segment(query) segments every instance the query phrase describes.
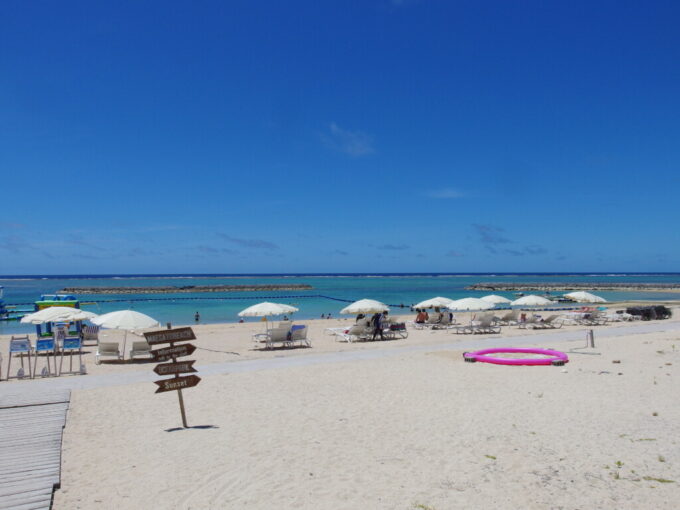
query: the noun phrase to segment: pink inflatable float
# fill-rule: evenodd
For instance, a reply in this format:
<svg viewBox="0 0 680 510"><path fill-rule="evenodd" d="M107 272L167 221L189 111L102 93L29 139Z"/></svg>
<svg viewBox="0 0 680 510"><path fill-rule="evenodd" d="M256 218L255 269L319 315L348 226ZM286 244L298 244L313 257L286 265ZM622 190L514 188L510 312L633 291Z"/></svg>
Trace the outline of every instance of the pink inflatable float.
<svg viewBox="0 0 680 510"><path fill-rule="evenodd" d="M568 356L563 352L549 349L529 348L491 348L472 352L465 352L463 355L466 362L483 362L495 364L510 365L550 365L559 366L563 365L569 361ZM539 358L506 358L487 356L490 354L498 354L501 353L510 353L539 354L547 357Z"/></svg>

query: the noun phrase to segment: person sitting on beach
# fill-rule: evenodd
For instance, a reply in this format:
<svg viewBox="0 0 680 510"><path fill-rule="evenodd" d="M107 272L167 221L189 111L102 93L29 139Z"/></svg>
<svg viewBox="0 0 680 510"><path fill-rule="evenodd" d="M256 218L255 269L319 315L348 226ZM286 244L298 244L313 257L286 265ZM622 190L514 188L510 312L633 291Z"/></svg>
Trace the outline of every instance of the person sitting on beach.
<svg viewBox="0 0 680 510"><path fill-rule="evenodd" d="M422 309L418 309L416 310L418 313L414 322L420 324L426 323L429 318L429 316L426 310Z"/></svg>
<svg viewBox="0 0 680 510"><path fill-rule="evenodd" d="M322 313L321 315L321 319L325 319L325 314Z"/></svg>
<svg viewBox="0 0 680 510"><path fill-rule="evenodd" d="M443 321L444 316L440 309L439 308L435 308L435 312L437 313L437 317L436 318L435 323L439 324L440 323Z"/></svg>
<svg viewBox="0 0 680 510"><path fill-rule="evenodd" d="M331 319L331 313L328 313L326 319Z"/></svg>

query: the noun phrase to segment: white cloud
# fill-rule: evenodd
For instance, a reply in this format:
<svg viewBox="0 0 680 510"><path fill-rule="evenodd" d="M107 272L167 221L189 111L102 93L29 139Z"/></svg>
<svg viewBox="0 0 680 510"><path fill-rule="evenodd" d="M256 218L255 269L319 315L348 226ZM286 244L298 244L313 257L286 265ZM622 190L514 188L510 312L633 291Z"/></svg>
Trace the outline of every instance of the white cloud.
<svg viewBox="0 0 680 510"><path fill-rule="evenodd" d="M341 128L333 121L329 126L328 132L322 135L323 141L331 147L335 149L355 157L367 155L375 152L373 145L373 140L371 136L361 131L353 131Z"/></svg>
<svg viewBox="0 0 680 510"><path fill-rule="evenodd" d="M460 198L464 196L464 195L461 191L449 188L445 188L441 189L428 192L427 195L432 198L443 199L449 199Z"/></svg>

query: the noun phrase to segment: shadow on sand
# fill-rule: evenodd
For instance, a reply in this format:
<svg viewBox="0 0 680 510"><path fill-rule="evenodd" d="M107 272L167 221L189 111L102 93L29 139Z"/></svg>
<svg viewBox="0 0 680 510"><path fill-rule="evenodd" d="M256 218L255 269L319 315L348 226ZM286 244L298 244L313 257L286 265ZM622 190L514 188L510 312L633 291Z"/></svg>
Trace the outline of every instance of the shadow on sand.
<svg viewBox="0 0 680 510"><path fill-rule="evenodd" d="M216 429L220 427L213 425L199 425L197 426L191 426L186 428L182 427L178 427L167 429L165 429L165 432L171 432L187 430L193 429L197 429L201 430L206 429Z"/></svg>

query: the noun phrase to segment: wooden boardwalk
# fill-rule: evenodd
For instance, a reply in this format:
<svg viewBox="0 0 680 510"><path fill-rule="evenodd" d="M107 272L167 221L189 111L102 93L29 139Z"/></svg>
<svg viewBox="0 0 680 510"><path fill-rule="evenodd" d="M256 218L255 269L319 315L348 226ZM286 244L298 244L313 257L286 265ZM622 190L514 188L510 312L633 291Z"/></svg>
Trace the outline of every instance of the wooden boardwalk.
<svg viewBox="0 0 680 510"><path fill-rule="evenodd" d="M61 453L62 435L70 399L70 389L34 391L4 395L0 395L0 510L47 510L51 508L54 489L59 487L60 481Z"/></svg>

